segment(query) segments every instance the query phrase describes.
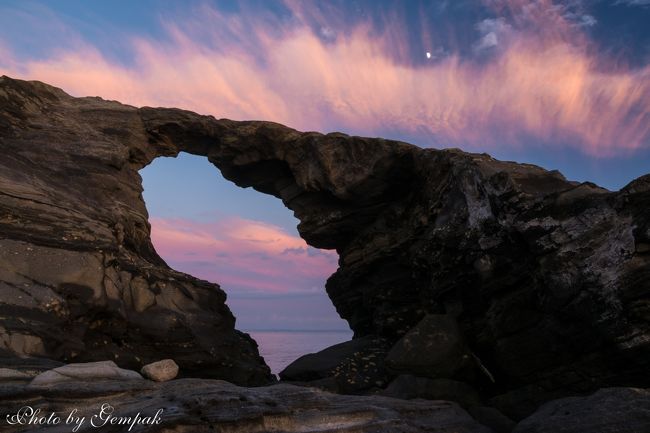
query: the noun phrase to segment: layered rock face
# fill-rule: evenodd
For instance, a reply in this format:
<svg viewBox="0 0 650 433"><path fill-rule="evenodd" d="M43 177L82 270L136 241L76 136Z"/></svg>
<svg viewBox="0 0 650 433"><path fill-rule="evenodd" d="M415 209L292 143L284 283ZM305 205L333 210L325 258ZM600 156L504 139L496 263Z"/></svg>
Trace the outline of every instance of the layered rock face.
<svg viewBox="0 0 650 433"><path fill-rule="evenodd" d="M0 80L0 285L0 343L7 351L73 361L115 358L131 369L162 357L176 359L183 374L197 373L245 384L264 383L269 374L250 339L234 330L234 321L219 287L170 270L156 254L151 243L138 170L159 156L173 156L182 151L205 156L231 181L277 197L300 218L299 234L313 247L336 249L340 256L339 270L327 281L327 294L358 337L376 338L394 344L407 335L425 335L419 330L437 316L458 330L459 343L449 349L467 363L444 377L472 383L481 395L516 418L531 412L540 402L562 395L585 392L606 386L650 387L650 216L650 176L638 179L616 193L588 184L567 181L560 173L454 150L423 149L397 141L298 131L270 122L235 122L173 109L135 108L96 98L75 98L42 83L17 81L5 77ZM391 355L393 373L422 375L422 365L410 372L408 358Z"/></svg>
<svg viewBox="0 0 650 433"><path fill-rule="evenodd" d="M270 381L270 371L258 353L256 343L246 335L234 330L235 319L225 303L226 296L219 286L171 270L155 252L149 237L150 231L138 170L158 155L174 153L167 145L156 143L146 130L140 111L134 108L94 98L75 99L50 86L0 78L0 278L0 353L46 357L68 362L78 362L111 359L123 366L138 370L142 365L172 356L185 375L224 378L240 384L262 384Z"/></svg>

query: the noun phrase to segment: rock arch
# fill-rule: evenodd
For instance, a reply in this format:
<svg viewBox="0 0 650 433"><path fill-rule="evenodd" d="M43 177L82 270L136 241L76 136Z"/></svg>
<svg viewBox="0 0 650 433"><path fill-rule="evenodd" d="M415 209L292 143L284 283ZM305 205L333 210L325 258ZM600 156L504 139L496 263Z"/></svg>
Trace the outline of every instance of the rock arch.
<svg viewBox="0 0 650 433"><path fill-rule="evenodd" d="M73 98L58 89L38 83L1 78L0 84L0 131L1 137L0 218L3 308L13 316L0 318L0 346L6 351L71 360L105 359L117 354L127 368L162 356L175 358L187 374L224 378L242 384L260 384L270 379L253 342L235 330L220 287L168 269L151 244L138 170L158 156L172 156L181 151L205 156L231 181L277 197L300 219L299 234L313 247L337 249L341 267L327 282L328 295L358 337L376 335L395 342L429 313L453 316L472 350L492 373L497 383L483 392L507 400L541 401L556 395L613 384L647 386L649 326L644 311L650 291L650 227L646 211L650 201L648 177L638 179L619 192L609 192L592 184L569 182L561 174L530 165L497 161L488 156L452 150L423 149L396 141L297 131L271 122L236 122L174 109L136 108L97 98Z"/></svg>
<svg viewBox="0 0 650 433"><path fill-rule="evenodd" d="M382 193L396 188L375 174L392 170L395 164L409 159L413 146L390 142L383 153L367 152L373 145L370 140L335 134L302 133L270 122L234 122L174 109L135 108L97 98L73 98L60 90L40 83L2 78L2 104L3 196L3 260L7 275L3 280L7 306L15 312L24 291L20 286L29 284L25 315L33 315L23 327L6 320L1 327L5 351L27 355L46 356L67 361L116 359L129 368L167 355L176 358L186 374L224 378L240 384L260 384L269 380L268 368L261 362L254 342L234 329L234 318L225 304L225 295L219 287L169 269L153 248L138 170L159 156L174 156L182 151L207 157L228 180L280 198L302 220L298 230L311 245L322 248L337 248L382 205ZM356 214L356 227L347 221Z"/></svg>

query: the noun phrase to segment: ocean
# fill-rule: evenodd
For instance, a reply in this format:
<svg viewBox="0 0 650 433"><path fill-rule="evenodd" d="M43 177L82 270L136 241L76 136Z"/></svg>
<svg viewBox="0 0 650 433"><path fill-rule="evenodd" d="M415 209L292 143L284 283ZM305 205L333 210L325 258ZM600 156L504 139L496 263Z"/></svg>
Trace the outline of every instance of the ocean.
<svg viewBox="0 0 650 433"><path fill-rule="evenodd" d="M273 374L277 374L292 362L303 355L316 352L338 343L349 341L354 334L350 331L244 331L251 335L258 343L260 353L270 367Z"/></svg>

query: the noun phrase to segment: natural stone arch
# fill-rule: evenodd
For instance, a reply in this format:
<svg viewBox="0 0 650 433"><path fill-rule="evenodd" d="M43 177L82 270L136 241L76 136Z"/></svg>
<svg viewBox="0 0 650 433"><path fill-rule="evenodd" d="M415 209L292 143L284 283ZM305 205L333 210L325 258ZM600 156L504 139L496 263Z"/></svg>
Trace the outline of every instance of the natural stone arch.
<svg viewBox="0 0 650 433"><path fill-rule="evenodd" d="M136 108L96 98L73 98L54 87L4 78L0 79L1 186L0 219L3 305L15 314L0 319L0 339L5 351L69 360L107 359L117 353L126 368L163 357L175 357L187 375L223 378L242 384L262 384L270 378L252 342L233 328L234 321L219 287L171 270L160 260L151 244L139 170L158 156L172 156L182 151L205 156L231 181L278 197L300 218L299 233L313 247L337 249L341 266L327 283L328 295L358 337L375 334L395 342L429 313L454 317L470 348L496 380L482 391L503 409L520 415L553 396L613 385L648 386L648 325L644 313L650 287L650 228L647 215L650 191L647 175L615 193L588 183L568 182L561 174L526 164L516 164L456 150L427 150L393 141L296 131L270 122L235 122L173 109ZM29 293L28 300L19 298L20 289Z"/></svg>
<svg viewBox="0 0 650 433"><path fill-rule="evenodd" d="M34 298L40 291L56 309L39 305L30 306L41 315L27 323L28 332L22 335L13 323L5 323L5 347L11 352L30 355L44 355L70 362L117 358L126 367L137 368L139 364L167 356L175 358L185 374L223 378L242 384L259 384L269 380L268 370L259 357L253 341L234 330L234 318L225 304L225 294L219 287L169 269L155 251L150 239L150 228L138 171L158 156L173 156L182 151L207 157L228 180L280 198L300 218L299 232L313 247L341 249L353 232L372 220L379 209L386 206L384 194L398 194L393 183L380 174L390 174L396 165L410 163L414 146L386 141L383 152L367 152L375 147L372 140L333 134L301 133L281 125L265 122L233 122L173 109L135 108L96 98L74 98L51 86L2 78L3 93L11 97L4 102L1 122L5 155L3 175L23 189L2 204L6 214L19 215L30 230L19 229L10 219L0 224L7 238L3 245L12 278L19 282L22 269L9 258L35 251L26 267L41 268L30 291ZM88 275L65 270L69 267L95 270Z"/></svg>

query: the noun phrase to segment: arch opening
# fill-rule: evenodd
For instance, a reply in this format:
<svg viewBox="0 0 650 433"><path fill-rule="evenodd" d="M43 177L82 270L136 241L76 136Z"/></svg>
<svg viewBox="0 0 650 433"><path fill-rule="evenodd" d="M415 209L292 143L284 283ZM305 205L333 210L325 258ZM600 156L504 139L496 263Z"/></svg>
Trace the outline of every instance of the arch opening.
<svg viewBox="0 0 650 433"><path fill-rule="evenodd" d="M228 296L227 304L237 319L236 328L249 334L258 342L260 352L275 374L298 357L351 339L352 334L346 321L340 318L324 289L326 279L336 270L338 257L335 251L317 249L310 246L299 236L296 227L299 222L278 198L247 188L241 188L223 178L219 170L204 157L182 152L175 158L159 157L139 171L143 179L144 195L151 225L151 238L157 253L174 269L220 285Z"/></svg>

